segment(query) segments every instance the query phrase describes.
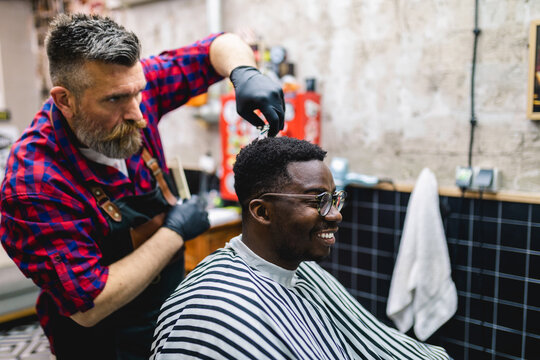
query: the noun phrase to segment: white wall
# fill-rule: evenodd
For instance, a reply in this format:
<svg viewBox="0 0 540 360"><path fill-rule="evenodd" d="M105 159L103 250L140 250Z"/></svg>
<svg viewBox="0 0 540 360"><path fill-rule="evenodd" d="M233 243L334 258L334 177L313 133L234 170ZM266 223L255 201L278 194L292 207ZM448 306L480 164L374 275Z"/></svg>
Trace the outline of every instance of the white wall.
<svg viewBox="0 0 540 360"><path fill-rule="evenodd" d="M170 1L158 1L154 3L113 11L109 15L133 31L139 36L142 43L142 56L157 54L166 49L170 49L189 44L208 35L208 28L206 20L206 2L199 0L174 0ZM161 134L165 151L170 160L173 156L180 156L184 167L194 169L198 168L199 157L210 151L219 162L221 157L219 145L219 133L216 125L209 125L194 118L194 108L183 107L167 115L160 123Z"/></svg>
<svg viewBox="0 0 540 360"><path fill-rule="evenodd" d="M413 182L423 167L428 166L435 172L441 185L453 185L455 166L467 164L470 124L470 88L474 19L474 2L467 0L446 1L434 0L342 0L336 1L314 0L223 0L223 26L227 32L249 27L270 45L284 45L296 66L298 78L316 77L323 104L322 146L329 151L329 156L347 156L353 171L394 178L396 182ZM516 0L480 0L479 5L479 26L482 31L479 39L476 81L476 111L478 122L474 146L473 165L495 167L503 171L503 189L540 192L540 123L526 119L526 101L528 66L528 33L530 21L540 17L540 2ZM205 1L172 0L116 11L112 14L141 36L146 53L186 43L206 34ZM209 149L218 157L219 147L216 128L208 131L191 118L190 109L181 109L164 122L163 139L168 152L180 152L187 166L196 166L198 156Z"/></svg>
<svg viewBox="0 0 540 360"><path fill-rule="evenodd" d="M344 156L350 158L352 171L392 178L397 182L412 183L425 165L433 170L442 186L453 185L455 166L467 164L470 124L470 87L474 18L474 1L408 0L222 0L224 31L251 29L269 45L283 45L288 49L290 60L296 64L298 78L315 77L322 97L322 146L329 151L329 157ZM530 21L540 18L540 2L517 0L479 0L479 26L482 31L479 39L476 81L476 113L478 121L474 146L473 165L495 167L503 171L503 189L540 192L540 123L526 119L526 101L528 70L528 33ZM33 83L37 60L31 56L34 42L29 1L0 0L0 38L3 53L26 55L3 57L4 74L7 78L6 101L12 109L15 120L26 126L39 106L37 85ZM207 35L206 2L201 0L164 0L130 8L113 10L110 15L137 33L143 42L143 55L155 54L164 49L189 43ZM186 167L197 168L199 156L209 151L220 161L219 133L216 125L208 125L193 119L193 109L183 107L164 119L161 126L164 145L168 154L179 153Z"/></svg>
<svg viewBox="0 0 540 360"><path fill-rule="evenodd" d="M9 122L0 122L0 128L4 126L16 126L20 132L30 123L38 109L41 101L39 96L40 86L40 78L37 66L38 59L37 40L34 27L31 2L24 0L0 0L0 41L2 48L0 65L1 63L4 84L3 85L5 105L11 113L12 117Z"/></svg>

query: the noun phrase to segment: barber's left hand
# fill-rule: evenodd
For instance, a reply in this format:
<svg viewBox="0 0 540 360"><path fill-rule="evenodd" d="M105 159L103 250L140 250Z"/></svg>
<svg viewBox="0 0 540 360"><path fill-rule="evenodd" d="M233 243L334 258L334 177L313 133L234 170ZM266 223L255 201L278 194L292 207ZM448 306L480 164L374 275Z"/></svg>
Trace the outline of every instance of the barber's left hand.
<svg viewBox="0 0 540 360"><path fill-rule="evenodd" d="M172 230L179 234L183 239L185 241L191 240L209 229L210 225L207 211L205 210L206 202L202 199L195 195L193 195L190 199L182 203L178 203L170 209L165 219L163 226Z"/></svg>
<svg viewBox="0 0 540 360"><path fill-rule="evenodd" d="M262 113L270 126L268 136L275 136L284 126L284 121L285 107L283 91L280 85L266 76L260 73L256 68L249 66L240 66L231 71L230 78L235 88L237 112L242 117L255 126L264 126L265 122L252 111L259 109Z"/></svg>

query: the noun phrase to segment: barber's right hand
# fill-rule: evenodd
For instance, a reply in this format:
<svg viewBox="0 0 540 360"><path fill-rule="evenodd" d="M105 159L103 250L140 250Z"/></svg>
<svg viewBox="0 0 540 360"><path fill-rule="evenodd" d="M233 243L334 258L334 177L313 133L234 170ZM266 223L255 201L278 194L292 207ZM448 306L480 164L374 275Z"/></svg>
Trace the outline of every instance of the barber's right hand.
<svg viewBox="0 0 540 360"><path fill-rule="evenodd" d="M239 66L232 70L230 77L235 89L236 102L238 114L249 122L254 126L261 127L265 125L264 121L252 111L259 109L268 122L269 126L268 136L272 137L277 135L284 127L285 104L283 91L280 85L261 73L255 68L251 66Z"/></svg>
<svg viewBox="0 0 540 360"><path fill-rule="evenodd" d="M163 227L166 227L178 233L183 239L185 241L191 240L199 235L209 229L210 225L207 212L205 209L206 204L202 199L195 195L193 195L188 201L177 204L169 210L164 222Z"/></svg>

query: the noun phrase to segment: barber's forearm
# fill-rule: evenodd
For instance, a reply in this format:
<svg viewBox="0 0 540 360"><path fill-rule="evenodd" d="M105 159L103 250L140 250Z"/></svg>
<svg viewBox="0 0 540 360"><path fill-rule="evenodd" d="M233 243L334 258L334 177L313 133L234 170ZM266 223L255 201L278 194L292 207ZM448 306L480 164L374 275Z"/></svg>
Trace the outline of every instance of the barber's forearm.
<svg viewBox="0 0 540 360"><path fill-rule="evenodd" d="M71 316L74 321L83 326L93 326L112 313L128 303L141 293L169 262L175 254L179 251L183 244L182 238L175 232L167 228L161 228L149 239L132 253L109 266L109 275L105 286L101 293L94 300L94 307L86 312L79 312Z"/></svg>
<svg viewBox="0 0 540 360"><path fill-rule="evenodd" d="M255 58L252 50L249 45L244 42L239 36L231 33L226 33L216 38L212 43L210 47L210 62L214 68L221 76L228 77L234 68L244 65L257 67L256 66Z"/></svg>

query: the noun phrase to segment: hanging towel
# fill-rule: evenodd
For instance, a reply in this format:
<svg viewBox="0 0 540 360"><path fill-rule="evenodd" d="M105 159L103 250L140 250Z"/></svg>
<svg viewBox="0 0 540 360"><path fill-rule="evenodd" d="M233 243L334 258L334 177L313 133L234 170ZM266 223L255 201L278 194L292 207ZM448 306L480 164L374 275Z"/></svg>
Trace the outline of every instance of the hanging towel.
<svg viewBox="0 0 540 360"><path fill-rule="evenodd" d="M436 330L453 316L457 308L457 293L455 285L451 278L451 271L447 245L439 207L438 185L434 174L428 168L424 168L417 180L409 201L399 250L392 278L386 312L388 316L402 333L408 331L414 323L414 331L417 338L423 341L430 337Z"/></svg>

